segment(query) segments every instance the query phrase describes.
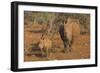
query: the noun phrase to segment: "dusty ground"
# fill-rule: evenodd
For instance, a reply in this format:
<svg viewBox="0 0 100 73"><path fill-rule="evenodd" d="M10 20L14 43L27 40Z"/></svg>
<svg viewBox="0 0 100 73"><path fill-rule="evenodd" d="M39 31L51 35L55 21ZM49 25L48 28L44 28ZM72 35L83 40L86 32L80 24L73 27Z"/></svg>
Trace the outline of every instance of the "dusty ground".
<svg viewBox="0 0 100 73"><path fill-rule="evenodd" d="M65 52L64 54L63 49L64 51L63 46L63 44L61 39L59 35L60 34L56 34L54 37L54 42L53 40L55 47L56 45L55 52L51 51L49 58L49 60L61 60L74 59L85 59L90 58L90 35L88 34L81 35L76 38L75 37L72 45L71 48L72 49L71 52ZM25 49L24 61L39 61L48 60L46 57L41 56L41 52L39 48L32 48L32 44L34 44L38 42L41 36L42 32L43 31L40 31L42 26L34 25L31 26L27 25L26 27L25 25L24 33L25 35L24 42L25 40L24 49L25 47L24 51Z"/></svg>

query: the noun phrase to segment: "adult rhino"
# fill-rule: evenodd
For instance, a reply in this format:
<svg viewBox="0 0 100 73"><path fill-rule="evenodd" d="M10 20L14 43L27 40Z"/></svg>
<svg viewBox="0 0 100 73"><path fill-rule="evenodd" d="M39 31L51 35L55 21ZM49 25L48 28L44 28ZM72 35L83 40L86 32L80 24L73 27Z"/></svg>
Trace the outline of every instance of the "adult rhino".
<svg viewBox="0 0 100 73"><path fill-rule="evenodd" d="M59 28L59 33L64 45L64 50L67 51L65 50L70 51L71 51L71 47L72 43L75 39L76 38L80 35L80 24L78 19L68 18L66 23L65 21L63 26L62 24Z"/></svg>

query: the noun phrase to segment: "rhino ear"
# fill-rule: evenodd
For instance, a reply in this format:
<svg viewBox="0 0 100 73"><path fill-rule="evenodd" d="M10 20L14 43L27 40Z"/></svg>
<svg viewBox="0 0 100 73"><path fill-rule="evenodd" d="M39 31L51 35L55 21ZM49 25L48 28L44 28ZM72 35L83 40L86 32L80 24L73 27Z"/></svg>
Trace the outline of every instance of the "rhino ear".
<svg viewBox="0 0 100 73"><path fill-rule="evenodd" d="M64 24L67 24L67 20L64 20Z"/></svg>

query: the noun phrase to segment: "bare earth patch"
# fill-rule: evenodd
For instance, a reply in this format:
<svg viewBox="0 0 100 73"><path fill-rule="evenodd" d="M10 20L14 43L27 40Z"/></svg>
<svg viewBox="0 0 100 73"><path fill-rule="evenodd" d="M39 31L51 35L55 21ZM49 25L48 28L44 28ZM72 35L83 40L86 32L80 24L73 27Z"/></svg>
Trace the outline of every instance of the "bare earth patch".
<svg viewBox="0 0 100 73"><path fill-rule="evenodd" d="M62 41L59 35L60 34L56 34L54 37L54 42L53 40L55 47L56 45L55 52L53 52L51 51L49 58L48 60L45 56L41 56L41 52L40 50L34 51L36 50L31 50L32 52L32 54L28 55L27 56L24 52L25 55L24 56L24 61L37 61L52 60L65 60L80 59L86 59L90 58L90 35L88 34L81 35L76 38L74 38L74 40L72 44L71 49L72 49L71 52L63 52L63 50L64 50ZM42 32L37 32L39 33L34 32L34 31L33 29L39 28L40 31L41 26L33 26L33 28L28 28L30 27L27 28L25 25L25 29L24 32L25 30L24 37L25 35L24 40L24 44L25 42L24 46L26 51L30 51L29 50L32 49L31 44L37 43L39 40L42 34ZM31 29L32 29L33 32L30 32Z"/></svg>

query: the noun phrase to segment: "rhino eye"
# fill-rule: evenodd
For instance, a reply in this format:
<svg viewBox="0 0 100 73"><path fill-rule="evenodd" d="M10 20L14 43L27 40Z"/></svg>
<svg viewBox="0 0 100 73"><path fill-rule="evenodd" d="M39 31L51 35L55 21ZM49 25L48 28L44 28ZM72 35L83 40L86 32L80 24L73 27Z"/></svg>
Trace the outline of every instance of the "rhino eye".
<svg viewBox="0 0 100 73"><path fill-rule="evenodd" d="M50 32L52 32L51 30Z"/></svg>

